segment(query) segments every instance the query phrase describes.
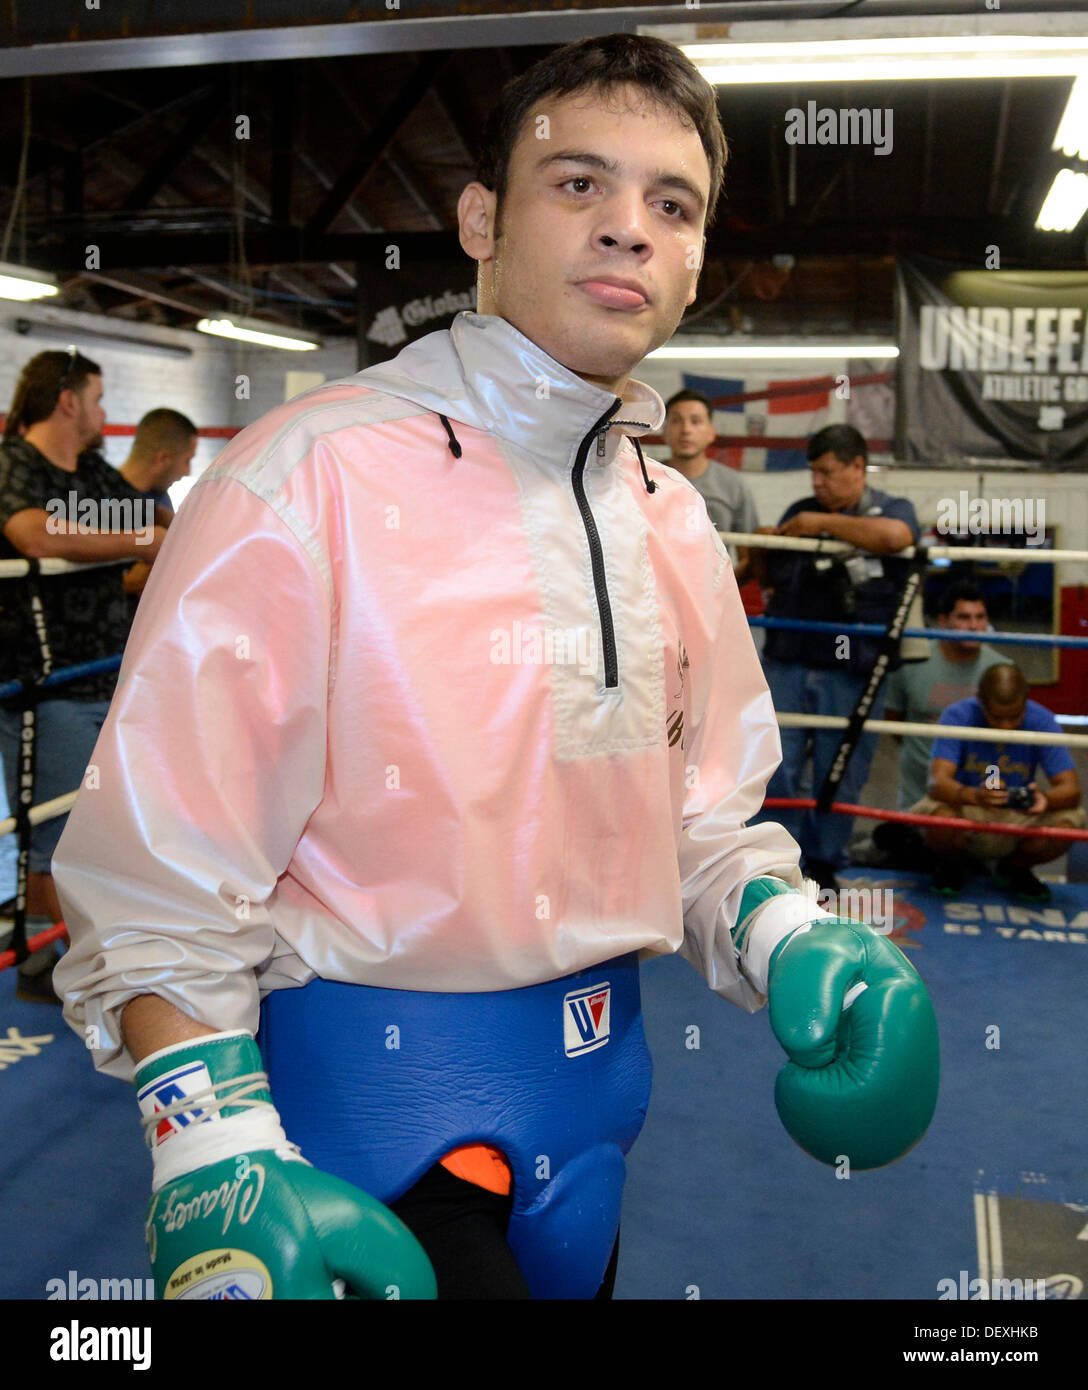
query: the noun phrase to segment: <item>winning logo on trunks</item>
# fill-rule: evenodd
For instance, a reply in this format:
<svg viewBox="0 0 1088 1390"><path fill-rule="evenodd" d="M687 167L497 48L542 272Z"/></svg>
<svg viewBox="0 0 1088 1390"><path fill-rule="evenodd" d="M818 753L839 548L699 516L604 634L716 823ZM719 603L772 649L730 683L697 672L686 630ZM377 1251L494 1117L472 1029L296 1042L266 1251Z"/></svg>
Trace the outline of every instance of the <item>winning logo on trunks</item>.
<svg viewBox="0 0 1088 1390"><path fill-rule="evenodd" d="M568 993L564 999L564 1035L565 1053L569 1058L603 1046L609 1041L611 988L608 982Z"/></svg>

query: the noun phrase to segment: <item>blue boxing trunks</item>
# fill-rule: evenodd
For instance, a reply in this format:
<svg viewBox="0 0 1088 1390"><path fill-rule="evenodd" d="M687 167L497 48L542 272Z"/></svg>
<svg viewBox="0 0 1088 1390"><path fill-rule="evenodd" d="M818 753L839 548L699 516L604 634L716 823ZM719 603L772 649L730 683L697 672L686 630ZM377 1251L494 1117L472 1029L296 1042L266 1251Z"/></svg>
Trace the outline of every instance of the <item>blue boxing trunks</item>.
<svg viewBox="0 0 1088 1390"><path fill-rule="evenodd" d="M353 1183L387 1204L396 1200L449 1152L465 1144L487 1144L502 1151L513 1173L514 1198L507 1239L534 1298L592 1298L600 1286L618 1230L626 1155L642 1127L650 1093L651 1063L642 1028L637 956L629 955L557 980L509 991L452 994L405 991L316 980L303 988L273 991L263 1001L258 1039L285 1132L315 1166Z"/></svg>

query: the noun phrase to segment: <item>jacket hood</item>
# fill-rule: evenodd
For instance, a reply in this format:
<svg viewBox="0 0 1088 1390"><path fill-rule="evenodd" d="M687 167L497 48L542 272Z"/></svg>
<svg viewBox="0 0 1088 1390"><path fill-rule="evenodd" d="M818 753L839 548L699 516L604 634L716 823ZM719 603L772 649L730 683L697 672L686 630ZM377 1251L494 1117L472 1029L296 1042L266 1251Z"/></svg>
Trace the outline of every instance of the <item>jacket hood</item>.
<svg viewBox="0 0 1088 1390"><path fill-rule="evenodd" d="M572 456L587 434L611 411L605 458L612 459L625 434L635 437L660 429L666 412L660 395L644 383L629 380L622 398L583 380L498 316L461 312L448 329L431 333L405 347L394 359L359 372L352 380L371 388L410 401L454 421L498 435L524 449L555 459L557 442L568 442Z"/></svg>

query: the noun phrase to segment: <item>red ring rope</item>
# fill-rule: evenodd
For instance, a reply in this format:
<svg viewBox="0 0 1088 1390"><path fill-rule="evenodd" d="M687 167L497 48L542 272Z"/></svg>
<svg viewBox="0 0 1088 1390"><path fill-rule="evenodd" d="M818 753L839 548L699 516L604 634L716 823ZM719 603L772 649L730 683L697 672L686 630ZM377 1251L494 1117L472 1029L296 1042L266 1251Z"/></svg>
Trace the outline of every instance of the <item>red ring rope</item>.
<svg viewBox="0 0 1088 1390"><path fill-rule="evenodd" d="M28 949L31 954L43 948L54 940L67 935L67 926L61 921L46 929L29 939L27 943ZM9 949L0 953L0 972L16 963L15 950Z"/></svg>
<svg viewBox="0 0 1088 1390"><path fill-rule="evenodd" d="M998 822L981 822L955 817L941 817L909 812L892 811L847 803L835 802L829 809L839 814L928 826L943 829L965 830L975 834L984 832L1017 836L1043 837L1054 839L1076 841L1088 840L1088 830L1062 827L1037 827L1012 825ZM763 804L764 809L816 809L816 799L784 798L767 798Z"/></svg>

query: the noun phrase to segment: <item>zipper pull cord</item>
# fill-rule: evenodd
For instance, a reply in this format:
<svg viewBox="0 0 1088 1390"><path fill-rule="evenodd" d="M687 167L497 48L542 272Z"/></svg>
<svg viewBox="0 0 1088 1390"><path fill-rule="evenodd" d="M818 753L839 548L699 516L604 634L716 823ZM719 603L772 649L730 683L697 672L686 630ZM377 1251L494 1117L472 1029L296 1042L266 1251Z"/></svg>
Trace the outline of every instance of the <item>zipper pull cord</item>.
<svg viewBox="0 0 1088 1390"><path fill-rule="evenodd" d="M448 437L448 448L455 459L459 459L462 455L462 447L454 434L450 423L445 415L439 413L439 418L443 425Z"/></svg>
<svg viewBox="0 0 1088 1390"><path fill-rule="evenodd" d="M605 437L608 429L615 425L639 426L645 429L645 421L637 421L612 420L597 432L597 457L603 457L605 453ZM638 457L647 493L652 495L657 489L657 483L649 479L642 450L637 436L630 436Z"/></svg>

